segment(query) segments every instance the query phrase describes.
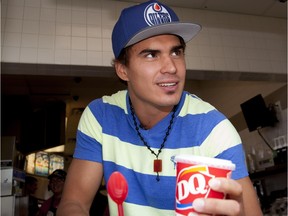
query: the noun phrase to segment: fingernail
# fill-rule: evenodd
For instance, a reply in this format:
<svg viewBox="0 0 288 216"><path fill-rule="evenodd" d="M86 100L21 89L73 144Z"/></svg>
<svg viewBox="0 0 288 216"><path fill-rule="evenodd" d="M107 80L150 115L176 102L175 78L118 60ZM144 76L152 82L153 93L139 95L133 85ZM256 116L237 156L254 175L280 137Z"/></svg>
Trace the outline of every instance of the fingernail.
<svg viewBox="0 0 288 216"><path fill-rule="evenodd" d="M218 189L220 186L221 182L219 180L215 179L211 179L208 183L211 188L214 189Z"/></svg>
<svg viewBox="0 0 288 216"><path fill-rule="evenodd" d="M193 203L193 208L197 211L202 211L204 208L204 204L205 204L203 199L196 199Z"/></svg>
<svg viewBox="0 0 288 216"><path fill-rule="evenodd" d="M192 212L187 215L189 216L198 216L198 214L193 212Z"/></svg>

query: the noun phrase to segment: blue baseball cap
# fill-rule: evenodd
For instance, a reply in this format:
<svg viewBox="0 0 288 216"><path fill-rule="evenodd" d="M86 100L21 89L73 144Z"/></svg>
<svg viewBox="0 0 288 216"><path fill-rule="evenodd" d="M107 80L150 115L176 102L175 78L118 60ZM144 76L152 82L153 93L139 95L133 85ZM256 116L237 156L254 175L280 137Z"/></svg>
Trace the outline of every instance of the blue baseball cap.
<svg viewBox="0 0 288 216"><path fill-rule="evenodd" d="M147 2L143 3L127 8L122 11L120 16L114 27L112 34L112 45L115 58L118 58L123 48L134 44L140 41L148 38L154 36L164 34L170 34L177 35L183 38L185 42L189 41L201 30L201 26L197 24L180 22L176 14L172 9L165 5L155 0L152 0Z"/></svg>

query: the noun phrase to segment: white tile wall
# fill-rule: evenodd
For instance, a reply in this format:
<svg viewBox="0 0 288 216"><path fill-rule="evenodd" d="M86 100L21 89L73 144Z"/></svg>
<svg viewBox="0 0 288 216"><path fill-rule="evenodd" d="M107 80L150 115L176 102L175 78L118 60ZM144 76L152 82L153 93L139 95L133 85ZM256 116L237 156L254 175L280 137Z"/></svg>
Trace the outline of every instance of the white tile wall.
<svg viewBox="0 0 288 216"><path fill-rule="evenodd" d="M87 33L86 31L87 27L86 24L75 24L73 25L72 26L72 36L85 37L87 37Z"/></svg>
<svg viewBox="0 0 288 216"><path fill-rule="evenodd" d="M86 59L87 52L84 50L72 50L71 53L71 63L75 65L85 65L87 64Z"/></svg>
<svg viewBox="0 0 288 216"><path fill-rule="evenodd" d="M85 24L85 26L87 22L86 13L85 11L72 10L72 24Z"/></svg>
<svg viewBox="0 0 288 216"><path fill-rule="evenodd" d="M261 60L255 59L257 60L251 59L253 60L249 60L249 64L252 71L258 72L262 71L260 72L265 72L270 73L268 72L272 71L272 66L270 61Z"/></svg>
<svg viewBox="0 0 288 216"><path fill-rule="evenodd" d="M103 57L102 61L102 65L109 66L111 66L111 64L113 57L113 53L111 52L107 52L103 51L102 56L103 56L102 59Z"/></svg>
<svg viewBox="0 0 288 216"><path fill-rule="evenodd" d="M189 58L187 54L186 56L187 60L186 61L187 68L197 68L201 70L202 68L203 70L202 58L197 56L193 56L192 58Z"/></svg>
<svg viewBox="0 0 288 216"><path fill-rule="evenodd" d="M282 73L283 71L287 71L287 61L283 61L283 64L279 64L279 61L272 61L271 64L272 64L272 68L274 73Z"/></svg>
<svg viewBox="0 0 288 216"><path fill-rule="evenodd" d="M54 37L56 30L56 23L52 21L53 22L49 21L40 21L39 32L40 35L53 35Z"/></svg>
<svg viewBox="0 0 288 216"><path fill-rule="evenodd" d="M40 19L42 21L56 21L56 8L44 8L42 6L41 10Z"/></svg>
<svg viewBox="0 0 288 216"><path fill-rule="evenodd" d="M54 0L3 0L1 10L2 23L1 28L3 32L2 43L2 61L7 62L13 62L85 65L110 66L113 56L111 42L111 36L112 30L122 8L131 5L131 3L119 2L108 0ZM282 19L254 16L186 9L187 8L174 8L179 15L181 20L194 22L202 24L202 32L187 45L186 60L188 69L251 72L279 73L286 74L286 51L287 45L286 20Z"/></svg>
<svg viewBox="0 0 288 216"><path fill-rule="evenodd" d="M37 63L37 48L29 48L21 47L20 52L20 62L23 63L31 62L32 63Z"/></svg>
<svg viewBox="0 0 288 216"><path fill-rule="evenodd" d="M35 20L35 21L40 19L40 8L32 7L24 7L24 15L23 19L26 20Z"/></svg>
<svg viewBox="0 0 288 216"><path fill-rule="evenodd" d="M70 9L71 11L72 5L72 1L70 0L60 0L62 1L57 1L57 9Z"/></svg>
<svg viewBox="0 0 288 216"><path fill-rule="evenodd" d="M93 66L94 65L101 66L103 61L102 56L102 52L92 51L87 51L87 65Z"/></svg>
<svg viewBox="0 0 288 216"><path fill-rule="evenodd" d="M49 63L54 61L54 57L55 53L53 49L45 49L39 48L38 50L37 63L44 64L49 64Z"/></svg>
<svg viewBox="0 0 288 216"><path fill-rule="evenodd" d="M20 62L20 46L18 47L14 47L4 46L2 50L2 54L1 57L3 62Z"/></svg>
<svg viewBox="0 0 288 216"><path fill-rule="evenodd" d="M8 5L12 5L23 6L25 1L26 0L9 0L8 3Z"/></svg>
<svg viewBox="0 0 288 216"><path fill-rule="evenodd" d="M39 49L44 48L54 50L55 42L55 37L50 35L39 35L38 48L41 48Z"/></svg>
<svg viewBox="0 0 288 216"><path fill-rule="evenodd" d="M98 25L100 26L102 21L101 14L101 10L98 9L97 11L87 11L87 24L90 25Z"/></svg>
<svg viewBox="0 0 288 216"><path fill-rule="evenodd" d="M87 50L90 51L98 51L98 52L102 51L102 40L100 38L96 38L88 37L87 40Z"/></svg>
<svg viewBox="0 0 288 216"><path fill-rule="evenodd" d="M55 43L55 49L65 49L70 50L71 48L71 37L67 36L56 36Z"/></svg>
<svg viewBox="0 0 288 216"><path fill-rule="evenodd" d="M224 58L213 57L214 68L219 68L219 70L223 71L227 71L227 67L226 62Z"/></svg>
<svg viewBox="0 0 288 216"><path fill-rule="evenodd" d="M228 58L224 59L226 60L226 67L228 71L240 71L238 64L238 61L235 59Z"/></svg>
<svg viewBox="0 0 288 216"><path fill-rule="evenodd" d="M70 23L56 23L56 35L69 36L71 36L72 32L71 28L72 30L72 28Z"/></svg>
<svg viewBox="0 0 288 216"><path fill-rule="evenodd" d="M86 50L87 47L86 42L86 37L72 37L72 50Z"/></svg>
<svg viewBox="0 0 288 216"><path fill-rule="evenodd" d="M7 15L6 17L7 13L7 5L1 5L1 32L4 32L5 28L5 24L7 19Z"/></svg>
<svg viewBox="0 0 288 216"><path fill-rule="evenodd" d="M110 39L112 34L112 27L110 26L105 25L105 26L102 25L101 29L102 33L101 37L105 39ZM111 44L110 46L112 46Z"/></svg>
<svg viewBox="0 0 288 216"><path fill-rule="evenodd" d="M39 23L41 22L37 21L24 20L23 23L23 33L32 33L39 34Z"/></svg>
<svg viewBox="0 0 288 216"><path fill-rule="evenodd" d="M55 49L55 57L54 61L56 65L57 64L70 65L71 63L71 55L70 50L66 49L67 50L61 49ZM73 62L72 64L74 64Z"/></svg>
<svg viewBox="0 0 288 216"><path fill-rule="evenodd" d="M23 33L22 36L22 40L21 42L22 46L20 47L26 47L37 48L38 46L38 34L29 34Z"/></svg>
<svg viewBox="0 0 288 216"><path fill-rule="evenodd" d="M41 1L39 0L25 0L25 6L38 7L40 8L41 4Z"/></svg>
<svg viewBox="0 0 288 216"><path fill-rule="evenodd" d="M215 64L214 59L208 56L202 56L201 59L201 64L202 68L200 69L205 70L215 70Z"/></svg>
<svg viewBox="0 0 288 216"><path fill-rule="evenodd" d="M108 39L104 38L102 41L103 46L102 49L105 53L105 51L108 52L112 52L112 48L111 39L110 38Z"/></svg>
<svg viewBox="0 0 288 216"><path fill-rule="evenodd" d="M87 9L87 5L88 1L86 0L82 0L81 2L77 0L72 0L72 10L86 11Z"/></svg>
<svg viewBox="0 0 288 216"><path fill-rule="evenodd" d="M87 37L91 37L100 38L102 37L102 30L101 25L87 25Z"/></svg>
<svg viewBox="0 0 288 216"><path fill-rule="evenodd" d="M21 34L17 33L8 33L8 32L4 34L4 44L8 46L9 47L20 47L21 45Z"/></svg>
<svg viewBox="0 0 288 216"><path fill-rule="evenodd" d="M22 19L23 19L24 12L24 8L23 6L19 6L13 5L8 4L7 11L7 15L6 13L7 18Z"/></svg>
<svg viewBox="0 0 288 216"><path fill-rule="evenodd" d="M56 6L55 1L47 0L40 0L41 2L41 6L44 8L52 8L52 9L56 8Z"/></svg>
<svg viewBox="0 0 288 216"><path fill-rule="evenodd" d="M68 9L58 9L57 7L56 22L59 23L71 23L72 15L72 11Z"/></svg>

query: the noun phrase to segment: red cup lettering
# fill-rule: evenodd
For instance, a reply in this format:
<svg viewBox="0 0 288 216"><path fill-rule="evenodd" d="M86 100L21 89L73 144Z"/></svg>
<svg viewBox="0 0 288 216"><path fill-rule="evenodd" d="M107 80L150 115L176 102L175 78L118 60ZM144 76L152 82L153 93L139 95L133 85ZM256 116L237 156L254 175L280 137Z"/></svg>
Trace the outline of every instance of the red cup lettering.
<svg viewBox="0 0 288 216"><path fill-rule="evenodd" d="M189 179L189 181L183 180L179 181L177 185L178 196L178 200L180 201L188 197L189 193L194 194L192 195L202 194L206 194L208 190L207 190L205 177L201 174L193 174ZM197 187L195 186L198 185Z"/></svg>

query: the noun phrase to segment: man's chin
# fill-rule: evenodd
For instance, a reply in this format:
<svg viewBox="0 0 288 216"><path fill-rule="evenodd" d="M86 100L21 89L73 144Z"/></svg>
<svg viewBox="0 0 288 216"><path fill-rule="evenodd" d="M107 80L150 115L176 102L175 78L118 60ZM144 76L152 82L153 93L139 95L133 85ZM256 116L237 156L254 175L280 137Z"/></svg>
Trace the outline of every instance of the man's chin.
<svg viewBox="0 0 288 216"><path fill-rule="evenodd" d="M179 102L181 97L179 96L173 95L173 97L165 97L159 98L159 104L162 103L160 104L164 107L168 107L177 105Z"/></svg>

